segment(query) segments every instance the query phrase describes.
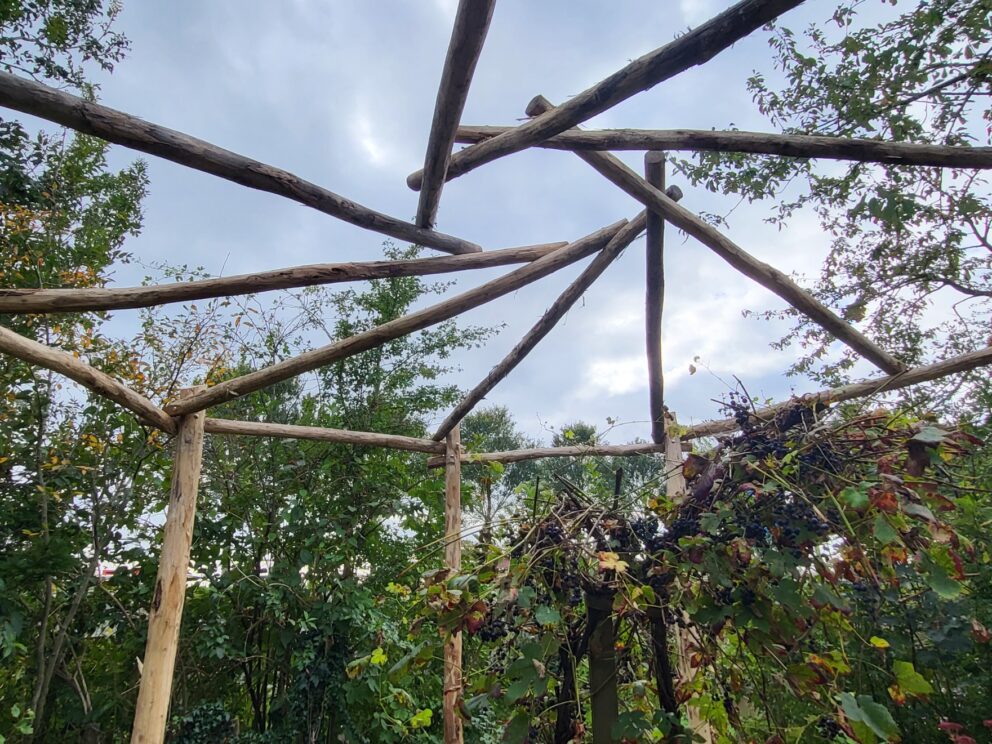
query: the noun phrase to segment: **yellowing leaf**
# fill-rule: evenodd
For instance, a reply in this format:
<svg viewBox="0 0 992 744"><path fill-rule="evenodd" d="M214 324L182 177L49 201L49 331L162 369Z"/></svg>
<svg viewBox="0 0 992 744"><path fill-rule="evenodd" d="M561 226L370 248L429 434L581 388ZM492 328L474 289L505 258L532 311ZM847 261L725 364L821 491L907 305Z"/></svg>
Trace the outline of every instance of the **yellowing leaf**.
<svg viewBox="0 0 992 744"><path fill-rule="evenodd" d="M385 664L388 659L387 655L381 647L377 647L371 654L370 663L374 665L381 665Z"/></svg>
<svg viewBox="0 0 992 744"><path fill-rule="evenodd" d="M886 649L890 647L889 642L884 639L877 636L872 636L869 641L873 647L880 649Z"/></svg>
<svg viewBox="0 0 992 744"><path fill-rule="evenodd" d="M598 553L599 565L599 571L603 572L611 570L621 573L625 572L628 567L628 563L620 559L616 553L608 551L601 551Z"/></svg>

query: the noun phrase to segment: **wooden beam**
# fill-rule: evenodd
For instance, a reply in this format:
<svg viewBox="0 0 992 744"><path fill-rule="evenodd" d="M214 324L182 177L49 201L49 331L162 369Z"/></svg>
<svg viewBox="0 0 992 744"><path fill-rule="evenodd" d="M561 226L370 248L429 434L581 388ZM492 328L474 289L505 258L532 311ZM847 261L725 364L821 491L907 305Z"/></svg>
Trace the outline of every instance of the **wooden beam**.
<svg viewBox="0 0 992 744"><path fill-rule="evenodd" d="M992 169L992 147L951 146L854 138L757 132L678 129L668 130L612 129L608 130L569 130L536 144L540 148L563 150L605 150L612 151L649 150L734 152L804 158L967 169ZM518 127L487 126L460 126L456 133L456 143L475 144L513 131Z"/></svg>
<svg viewBox="0 0 992 744"><path fill-rule="evenodd" d="M176 433L176 423L168 414L142 395L132 390L114 378L70 354L54 349L22 336L0 325L0 352L53 371L66 377L133 412L144 422L169 433Z"/></svg>
<svg viewBox="0 0 992 744"><path fill-rule="evenodd" d="M131 740L132 744L161 744L164 740L184 603L197 496L202 459L205 414L198 412L179 419L170 495L159 564L148 620L148 633ZM193 389L180 391L181 398L192 394Z"/></svg>
<svg viewBox="0 0 992 744"><path fill-rule="evenodd" d="M445 567L454 575L461 571L461 493L460 430L457 426L446 436L445 449ZM460 710L463 691L462 640L460 631L453 631L445 639L443 653L443 739L446 744L463 744L463 727Z"/></svg>
<svg viewBox="0 0 992 744"><path fill-rule="evenodd" d="M470 85L490 24L496 0L459 0L458 7L440 81L424 166L424 184L420 194L416 222L419 227L430 228L434 225L456 130L465 106Z"/></svg>
<svg viewBox="0 0 992 744"><path fill-rule="evenodd" d="M454 154L451 158L446 176L449 180L491 161L534 145L577 125L642 91L712 58L722 51L787 11L801 4L803 0L744 0L664 46L635 60L622 69L577 95L556 110L503 134ZM422 170L408 177L408 185L415 190L422 186Z"/></svg>
<svg viewBox="0 0 992 744"><path fill-rule="evenodd" d="M882 370L892 374L905 370L905 365L866 337L792 280L789 276L749 254L715 228L675 202L610 153L590 151L576 151L576 155L585 161L606 178L650 209L662 215L666 220L707 246L737 270L774 293ZM528 106L527 113L533 115L554 106L544 98L538 95Z"/></svg>
<svg viewBox="0 0 992 744"><path fill-rule="evenodd" d="M649 399L649 410L653 441L660 444L665 442L664 389L662 357L662 322L665 284L664 273L664 217L650 210L647 215L646 254L645 325ZM665 156L663 152L652 151L645 154L645 180L657 189L665 191Z"/></svg>
<svg viewBox="0 0 992 744"><path fill-rule="evenodd" d="M431 453L444 453L445 443L405 436L318 427L207 418L205 424L205 432L209 434L224 435L236 435L281 438L300 439L365 446L381 447L397 450Z"/></svg>
<svg viewBox="0 0 992 744"><path fill-rule="evenodd" d="M217 384L208 390L167 407L166 411L173 414L187 413L209 407L256 391L331 363L379 346L389 341L447 320L461 313L514 291L602 248L628 221L621 220L497 279L436 304L393 320L356 335L307 352L240 377Z"/></svg>
<svg viewBox="0 0 992 744"><path fill-rule="evenodd" d="M176 163L232 181L241 185L282 196L360 227L393 237L453 254L471 253L481 250L475 243L421 228L363 206L286 171L216 146L188 135L6 72L0 72L0 105L45 119L129 148L161 157Z"/></svg>
<svg viewBox="0 0 992 744"><path fill-rule="evenodd" d="M521 340L490 372L487 376L464 397L442 423L433 436L433 440L440 441L502 380L520 363L555 326L587 289L644 229L646 218L645 213L641 213L616 234L606 247L598 253L576 280L569 285Z"/></svg>
<svg viewBox="0 0 992 744"><path fill-rule="evenodd" d="M484 453L463 453L461 459L467 463L481 463L498 462L504 464L538 459L566 457L595 457L618 456L622 457L655 454L665 452L665 444L639 443L626 445L583 445L521 449ZM439 467L445 464L444 457L431 457L427 463L427 467Z"/></svg>
<svg viewBox="0 0 992 744"><path fill-rule="evenodd" d="M970 371L983 366L992 365L992 347L983 349L931 364L915 367L899 374L869 379L800 396L798 400L820 401L824 403L836 403L888 392L939 379L953 374ZM682 440L716 435L736 431L739 427L735 419L725 419L706 422L682 429ZM760 419L767 419L795 404L796 398L758 409L753 414Z"/></svg>
<svg viewBox="0 0 992 744"><path fill-rule="evenodd" d="M138 287L66 289L18 289L0 288L0 314L100 311L144 307L218 297L227 297L282 289L385 278L438 274L530 262L564 246L566 241L453 256L438 256L405 260L322 264L317 264L197 281Z"/></svg>

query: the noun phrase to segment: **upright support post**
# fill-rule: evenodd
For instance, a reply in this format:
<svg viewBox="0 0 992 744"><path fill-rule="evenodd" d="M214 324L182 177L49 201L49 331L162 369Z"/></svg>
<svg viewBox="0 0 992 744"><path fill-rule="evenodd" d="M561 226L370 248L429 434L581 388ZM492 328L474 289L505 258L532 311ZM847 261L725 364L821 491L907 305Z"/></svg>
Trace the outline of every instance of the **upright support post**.
<svg viewBox="0 0 992 744"><path fill-rule="evenodd" d="M682 469L683 457L680 438L674 426L669 426L666 438L665 465L667 474L666 483L666 496L674 503L678 504L685 500L686 492L686 484ZM689 639L684 630L677 627L673 630L676 649L676 666L680 684L686 684L692 680L698 670L691 666L688 647ZM713 740L712 733L708 723L701 719L698 708L692 705L685 705L685 711L689 724L689 730L695 739L710 744Z"/></svg>
<svg viewBox="0 0 992 744"><path fill-rule="evenodd" d="M132 744L160 744L164 741L185 593L198 486L201 470L204 433L205 411L179 417L171 488L162 548L148 621L148 634L131 740ZM198 386L180 391L180 398L187 397L205 388Z"/></svg>
<svg viewBox="0 0 992 744"><path fill-rule="evenodd" d="M659 444L665 442L664 393L662 359L662 319L665 283L664 274L664 218L658 213L649 209L647 214L646 237L646 293L645 298L646 348L649 382L649 406L653 442ZM645 180L661 191L665 191L665 152L651 151L645 154Z"/></svg>
<svg viewBox="0 0 992 744"><path fill-rule="evenodd" d="M460 488L461 482L460 427L456 425L446 436L445 489L445 565L454 574L461 569L461 501ZM462 640L460 632L452 632L444 646L443 697L444 744L463 744L463 726L459 711L459 703L462 692Z"/></svg>
<svg viewBox="0 0 992 744"><path fill-rule="evenodd" d="M589 639L589 681L593 744L611 744L614 740L612 733L619 714L616 659L613 616L612 611L613 591L599 593L586 592L587 616Z"/></svg>

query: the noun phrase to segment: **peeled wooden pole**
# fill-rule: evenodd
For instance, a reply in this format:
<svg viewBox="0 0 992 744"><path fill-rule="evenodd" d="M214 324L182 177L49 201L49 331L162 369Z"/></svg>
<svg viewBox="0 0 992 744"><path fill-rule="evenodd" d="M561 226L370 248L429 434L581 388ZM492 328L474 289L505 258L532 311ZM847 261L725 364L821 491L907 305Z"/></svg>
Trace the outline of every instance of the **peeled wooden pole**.
<svg viewBox="0 0 992 744"><path fill-rule="evenodd" d="M481 250L476 244L419 227L368 208L283 170L219 147L188 135L6 72L0 72L0 105L45 119L129 148L155 155L191 168L215 175L247 187L283 196L352 224L399 239L454 254L472 253Z"/></svg>
<svg viewBox="0 0 992 744"><path fill-rule="evenodd" d="M539 148L565 150L605 150L614 151L649 150L730 152L773 155L788 157L882 163L889 165L908 165L970 169L992 169L992 147L951 146L814 135L800 135L742 131L613 129L609 130L569 130L536 144ZM455 142L466 144L474 144L514 131L516 127L494 126L458 126Z"/></svg>
<svg viewBox="0 0 992 744"><path fill-rule="evenodd" d="M451 158L445 177L449 180L493 160L537 144L578 124L653 86L709 59L787 11L801 4L803 0L744 0L664 46L643 56L571 99L556 110L503 134L454 154ZM408 176L408 186L418 190L422 183L422 171Z"/></svg>
<svg viewBox="0 0 992 744"><path fill-rule="evenodd" d="M799 400L818 401L828 404L836 403L896 390L985 366L992 365L992 346L984 349L957 356L940 362L912 368L899 374L869 379L800 396ZM682 434L683 439L697 438L735 431L739 428L735 418L711 421L688 427ZM796 398L756 410L753 414L756 418L767 420L783 410L795 405Z"/></svg>
<svg viewBox="0 0 992 744"><path fill-rule="evenodd" d="M70 354L54 349L22 336L0 325L0 352L10 355L35 365L46 368L71 379L98 394L115 402L134 413L144 422L170 433L176 432L176 423L168 414L142 395L132 390L114 378Z"/></svg>
<svg viewBox="0 0 992 744"><path fill-rule="evenodd" d="M576 155L585 161L606 178L646 206L711 249L733 267L777 295L882 370L892 374L905 370L905 365L862 334L796 283L787 275L746 252L727 237L647 182L616 157L604 152L576 151ZM542 96L536 96L528 106L527 113L532 116L554 108L552 104Z"/></svg>
<svg viewBox="0 0 992 744"><path fill-rule="evenodd" d="M588 676L593 744L614 744L613 729L619 717L619 708L614 627L612 608L614 595L612 591L596 593L587 592L585 596L587 609L587 623L589 638L588 653L589 657Z"/></svg>
<svg viewBox="0 0 992 744"><path fill-rule="evenodd" d="M317 427L221 419L207 418L205 422L205 432L209 434L222 435L234 435L299 439L356 445L380 447L397 450L431 453L441 453L446 451L444 443L407 436Z"/></svg>
<svg viewBox="0 0 992 744"><path fill-rule="evenodd" d="M452 574L457 574L461 567L461 494L460 431L457 425L447 435L445 445L445 565ZM452 632L444 642L443 694L443 734L445 744L463 744L463 726L459 710L463 690L462 655L462 640L460 632Z"/></svg>
<svg viewBox="0 0 992 744"><path fill-rule="evenodd" d="M435 222L439 203L454 140L455 132L465 106L469 88L490 24L496 0L460 0L457 11L439 86L425 160L423 186L420 194L416 224L423 228L431 228Z"/></svg>
<svg viewBox="0 0 992 744"><path fill-rule="evenodd" d="M391 261L315 264L205 280L139 287L63 289L20 289L0 288L0 314L99 311L144 307L218 297L227 297L283 289L385 278L439 274L530 262L564 246L565 241L452 256L439 256Z"/></svg>
<svg viewBox="0 0 992 744"><path fill-rule="evenodd" d="M358 354L397 338L447 320L461 313L516 290L600 249L626 224L627 220L621 220L506 275L442 302L393 320L351 337L299 355L249 374L217 384L204 392L168 406L165 411L174 415L183 414L202 409L242 396L339 360Z"/></svg>
<svg viewBox="0 0 992 744"><path fill-rule="evenodd" d="M164 531L163 542L148 620L148 634L131 740L132 744L161 744L164 740L185 595L197 496L202 459L205 413L199 412L179 418L170 495ZM195 392L196 387L180 392L183 398Z"/></svg>
<svg viewBox="0 0 992 744"><path fill-rule="evenodd" d="M645 324L650 419L652 428L652 440L656 443L664 443L665 437L663 369L662 362L662 320L665 282L664 275L664 217L650 210L647 215L646 256ZM665 154L661 152L647 152L645 156L645 180L662 192L665 188Z"/></svg>
<svg viewBox="0 0 992 744"><path fill-rule="evenodd" d="M835 403L892 391L992 364L992 346L940 362L911 369L899 374L866 380L801 396L802 400L818 400L825 403ZM509 463L555 457L618 456L635 456L666 452L666 444L645 443L628 445L578 446L535 448L484 453L462 453L462 462L492 462ZM739 428L735 419L722 419L703 423L679 429L682 441L734 431ZM753 415L765 420L796 403L794 399L756 410ZM443 458L430 458L427 463L430 468L444 465Z"/></svg>
<svg viewBox="0 0 992 744"><path fill-rule="evenodd" d="M646 455L664 452L665 444L642 443L627 445L583 445L521 449L484 453L463 453L461 458L464 463L487 463L491 462L510 463L546 458L569 457L602 457ZM439 467L444 465L444 458L432 457L427 462L428 467Z"/></svg>

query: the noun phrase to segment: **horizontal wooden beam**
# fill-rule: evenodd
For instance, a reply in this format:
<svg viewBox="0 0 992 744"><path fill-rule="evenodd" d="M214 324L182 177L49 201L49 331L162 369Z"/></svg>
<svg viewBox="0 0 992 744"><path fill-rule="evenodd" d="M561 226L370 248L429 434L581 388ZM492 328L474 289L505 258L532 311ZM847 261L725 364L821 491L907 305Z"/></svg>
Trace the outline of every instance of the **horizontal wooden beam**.
<svg viewBox="0 0 992 744"><path fill-rule="evenodd" d="M429 275L530 262L564 246L566 241L453 256L436 256L406 260L317 264L197 281L138 287L63 289L16 289L0 288L0 314L99 311L143 307L291 288L384 278Z"/></svg>
<svg viewBox="0 0 992 744"><path fill-rule="evenodd" d="M625 67L572 98L554 111L498 136L456 153L451 157L446 176L449 180L491 161L535 145L585 121L638 93L712 58L722 51L787 11L801 4L803 0L744 0L664 46L636 59ZM421 188L423 172L419 171L408 177L408 185L415 190Z"/></svg>
<svg viewBox="0 0 992 744"><path fill-rule="evenodd" d="M563 150L631 151L636 150L713 151L773 155L797 158L827 159L888 164L977 169L992 169L992 147L951 146L810 135L793 135L743 131L613 129L609 130L569 130L537 144L541 148ZM466 144L475 144L512 131L517 127L485 126L459 126L455 142Z"/></svg>
<svg viewBox="0 0 992 744"><path fill-rule="evenodd" d="M547 458L574 457L634 456L664 453L666 444L642 443L626 445L583 445L560 447L536 448L513 450L485 453L464 453L461 457L461 461L467 463L487 463L491 462L508 463ZM445 457L440 456L430 458L427 463L428 467L442 467L445 463Z"/></svg>
<svg viewBox="0 0 992 744"><path fill-rule="evenodd" d="M218 384L206 391L169 405L166 410L175 415L186 414L237 398L334 362L374 348L394 339L423 329L454 317L459 314L516 290L600 249L628 223L625 219L601 229L565 247L554 251L530 264L494 280L444 301L385 323L362 333L304 353L262 369Z"/></svg>
<svg viewBox="0 0 992 744"><path fill-rule="evenodd" d="M553 328L590 286L623 251L632 242L645 230L647 217L646 212L642 212L617 233L605 248L598 253L582 273L569 285L521 340L489 373L486 377L465 396L445 419L433 436L435 441L441 442L480 401L524 359Z"/></svg>
<svg viewBox="0 0 992 744"><path fill-rule="evenodd" d="M907 369L905 365L866 337L792 280L789 276L749 254L723 234L656 188L614 156L606 152L576 151L577 155L605 177L638 201L708 247L737 270L766 288L884 371L893 374ZM544 96L537 96L527 106L528 115L540 115L542 111L553 110L553 105Z"/></svg>
<svg viewBox="0 0 992 744"><path fill-rule="evenodd" d="M819 400L825 403L835 403L892 391L992 364L992 346L984 349L932 364L913 368L899 374L871 379L814 393L756 410L754 416L760 419L767 419L792 406L799 400ZM461 458L462 462L493 462L508 463L553 457L628 456L661 453L665 451L665 444L642 443L627 445L608 445L535 448L485 453L464 453ZM679 429L680 438L684 440L709 436L730 432L739 428L735 419L722 419ZM433 457L428 460L428 467L444 466L444 457Z"/></svg>
<svg viewBox="0 0 992 744"><path fill-rule="evenodd" d="M317 427L243 421L226 419L206 418L205 433L220 435L234 435L311 440L326 442L379 447L407 451L430 453L442 453L446 450L444 443L407 436Z"/></svg>
<svg viewBox="0 0 992 744"><path fill-rule="evenodd" d="M178 431L176 421L149 400L112 377L70 354L47 346L22 336L0 325L0 351L29 363L51 370L72 380L92 391L115 402L134 413L145 423L170 433Z"/></svg>
<svg viewBox="0 0 992 744"><path fill-rule="evenodd" d="M900 374L874 378L801 396L794 399L758 409L754 413L754 418L768 420L781 411L794 405L797 400L818 401L825 403L836 403L888 392L927 382L992 364L992 347L983 349L931 364L912 368ZM682 439L700 438L734 431L740 428L734 418L705 422L682 429Z"/></svg>
<svg viewBox="0 0 992 744"><path fill-rule="evenodd" d="M0 105L45 119L116 144L160 157L200 171L212 174L241 185L282 196L360 227L395 238L454 254L472 253L481 250L476 244L414 225L368 208L290 173L182 133L27 79L0 71Z"/></svg>
<svg viewBox="0 0 992 744"><path fill-rule="evenodd" d="M429 228L434 225L456 130L465 106L470 85L490 24L496 0L460 0L456 14L438 91L424 165L424 185L420 194L416 220L418 227Z"/></svg>

